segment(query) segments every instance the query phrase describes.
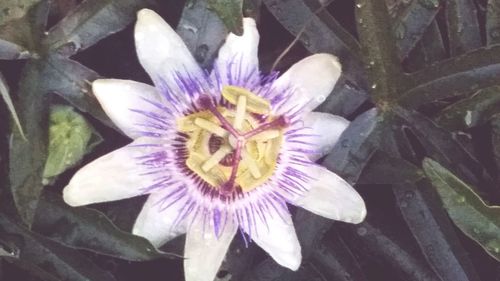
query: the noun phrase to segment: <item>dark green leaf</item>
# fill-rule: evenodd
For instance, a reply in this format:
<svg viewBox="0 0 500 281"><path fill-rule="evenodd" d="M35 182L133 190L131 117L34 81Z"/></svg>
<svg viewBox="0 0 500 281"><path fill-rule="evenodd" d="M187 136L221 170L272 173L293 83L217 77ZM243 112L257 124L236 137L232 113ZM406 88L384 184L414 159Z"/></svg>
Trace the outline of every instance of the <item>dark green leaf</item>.
<svg viewBox="0 0 500 281"><path fill-rule="evenodd" d="M353 184L357 181L363 169L381 141L382 133L384 129L383 118L377 114L377 110L373 109L357 117L343 133L331 152L321 163L327 168L339 174L350 183Z"/></svg>
<svg viewBox="0 0 500 281"><path fill-rule="evenodd" d="M419 180L424 176L422 171L418 167L403 159L390 156L386 153L381 151L377 151L372 156L363 171L357 183L360 184L394 184L413 183Z"/></svg>
<svg viewBox="0 0 500 281"><path fill-rule="evenodd" d="M495 0L488 0L487 12L486 19L486 31L487 41L488 45L491 45L500 43L500 2Z"/></svg>
<svg viewBox="0 0 500 281"><path fill-rule="evenodd" d="M385 1L373 1L357 0L355 6L357 27L364 56L364 62L367 67L367 73L370 81L372 97L375 102L387 101L392 97L399 95L399 90L405 79L401 66L396 45L396 41L392 32L390 19Z"/></svg>
<svg viewBox="0 0 500 281"><path fill-rule="evenodd" d="M312 259L311 263L322 273L326 280L347 281L364 281L368 280L350 250L337 233L333 235L328 235L328 240L324 239L323 243L317 247L312 255Z"/></svg>
<svg viewBox="0 0 500 281"><path fill-rule="evenodd" d="M42 176L46 158L47 140L48 110L48 101L42 83L47 78L40 75L40 70L43 66L38 62L28 62L23 72L19 85L19 100L16 106L19 112L19 117L22 125L25 130L27 141L22 137L17 129L12 129L12 137L9 154L9 175L10 187L14 202L22 220L29 226L32 222L39 198L43 188L42 181Z"/></svg>
<svg viewBox="0 0 500 281"><path fill-rule="evenodd" d="M340 79L337 82L333 91L319 107L314 110L317 111L329 113L344 116L348 116L354 113L366 100L368 94L363 90L359 88L355 85L351 83L345 75L341 75Z"/></svg>
<svg viewBox="0 0 500 281"><path fill-rule="evenodd" d="M21 53L13 58L34 57L38 57L40 52L39 47L39 42L44 34L46 22L49 10L49 0L5 0L0 3L0 9L3 13L0 17L0 41L4 42L7 41L14 45L7 46L11 49L19 50L22 49ZM25 51L27 49L29 53Z"/></svg>
<svg viewBox="0 0 500 281"><path fill-rule="evenodd" d="M420 42L418 42L415 48L412 52L408 60L408 68L411 73L422 68L430 65L435 62L445 59L447 55L443 40L441 35L437 21L435 20L427 29L422 37Z"/></svg>
<svg viewBox="0 0 500 281"><path fill-rule="evenodd" d="M22 138L26 139L21 125L10 95L9 91L8 86L2 74L0 72L0 94L8 109Z"/></svg>
<svg viewBox="0 0 500 281"><path fill-rule="evenodd" d="M478 21L476 5L473 0L446 0L445 16L447 21L448 35L451 56L454 56L462 54L470 50L478 48L482 45L479 25Z"/></svg>
<svg viewBox="0 0 500 281"><path fill-rule="evenodd" d="M72 107L59 105L51 107L50 117L49 138L48 155L44 170L44 178L53 178L79 162L88 151L89 145L97 145L90 143L92 136L97 134L88 122L81 115L74 111ZM99 139L101 137L97 135Z"/></svg>
<svg viewBox="0 0 500 281"><path fill-rule="evenodd" d="M227 31L224 25L214 12L208 9L208 5L206 1L196 1L195 3L186 5L184 9L179 23L176 30L183 40L199 64L206 68L211 66L219 48L224 41L227 35Z"/></svg>
<svg viewBox="0 0 500 281"><path fill-rule="evenodd" d="M394 275L399 276L401 280L410 281L437 281L441 280L428 266L415 250L407 244L397 240L383 232L383 231L366 221L356 226L350 225L341 226L340 231L343 237L351 248L358 249L358 251L364 255L369 256L376 262L383 263L384 268L391 271Z"/></svg>
<svg viewBox="0 0 500 281"><path fill-rule="evenodd" d="M412 132L424 148L427 155L444 163L454 171L468 180L475 183L483 182L483 180L489 180L481 163L465 150L453 137L451 133L438 127L430 119L415 111L410 110L406 110L400 107L395 107L393 110L411 130ZM483 188L491 188L493 187L484 185Z"/></svg>
<svg viewBox="0 0 500 281"><path fill-rule="evenodd" d="M0 38L0 59L4 60L25 59L30 57L30 55L28 51L24 48L14 43L4 40Z"/></svg>
<svg viewBox="0 0 500 281"><path fill-rule="evenodd" d="M500 87L496 86L479 91L470 97L457 102L444 109L436 119L438 125L449 130L462 130L480 125L486 122L496 113L500 113Z"/></svg>
<svg viewBox="0 0 500 281"><path fill-rule="evenodd" d="M162 257L174 257L166 253L157 251L152 244L144 238L133 235L120 230L108 219L99 211L85 207L73 208L64 203L59 196L46 191L42 197L35 222L34 229L45 236L62 243L67 246L78 249L83 249L97 253L133 261L140 261L149 260Z"/></svg>
<svg viewBox="0 0 500 281"><path fill-rule="evenodd" d="M492 120L491 124L492 126L492 138L493 152L496 165L497 171L500 171L500 114L496 114ZM500 178L497 177L497 180L500 180ZM500 175L500 173L497 174Z"/></svg>
<svg viewBox="0 0 500 281"><path fill-rule="evenodd" d="M43 280L63 280L86 281L90 280L95 281L111 281L116 280L112 275L98 267L85 257L76 251L62 246L57 243L32 232L17 224L5 215L0 213L0 228L11 240L19 249L20 261L27 268L36 274L38 272L45 277L49 276L51 278Z"/></svg>
<svg viewBox="0 0 500 281"><path fill-rule="evenodd" d="M65 99L70 103L83 112L87 112L92 116L110 127L115 128L113 124L109 119L102 109L97 100L91 91L91 82L100 77L98 74L75 61L55 55L43 60L43 67L40 74L43 75L45 86L48 92L53 92L59 95Z"/></svg>
<svg viewBox="0 0 500 281"><path fill-rule="evenodd" d="M395 35L398 52L400 58L405 58L415 46L422 38L433 21L439 10L440 4L438 0L433 0L429 1L410 1L409 5L395 18L393 25L393 31Z"/></svg>
<svg viewBox="0 0 500 281"><path fill-rule="evenodd" d="M484 248L491 256L500 261L500 206L488 206L472 189L472 188L438 163L428 158L423 161L423 167L425 172L437 190L442 200L444 206L453 222L468 236Z"/></svg>
<svg viewBox="0 0 500 281"><path fill-rule="evenodd" d="M400 100L401 104L408 107L417 108L425 104L451 97L459 96L475 92L475 91L500 84L500 46L491 46L493 47L476 50L448 60L434 64L411 75L414 87L403 94Z"/></svg>
<svg viewBox="0 0 500 281"><path fill-rule="evenodd" d="M424 255L439 276L444 280L479 280L470 260L468 259L465 251L460 244L452 225L446 217L444 210L440 207L439 200L429 184L422 182L417 185L411 184L395 185L393 189L395 196L402 214L410 229L417 241Z"/></svg>
<svg viewBox="0 0 500 281"><path fill-rule="evenodd" d="M223 22L228 29L233 33L237 35L243 35L243 16L242 14L243 0L207 0L208 5L210 9L214 10L215 12Z"/></svg>
<svg viewBox="0 0 500 281"><path fill-rule="evenodd" d="M460 244L451 224L447 219L444 211L440 206L437 195L427 181L423 180L414 184L399 184L393 186L393 192L402 215L424 255L437 274L444 280L479 280L470 260L465 256L465 251ZM397 142L397 147L392 152L396 155L400 155L408 158L413 162L419 161L414 157L417 155L415 147L410 143L408 138L402 132L395 130L393 136Z"/></svg>
<svg viewBox="0 0 500 281"><path fill-rule="evenodd" d="M334 95L330 95L321 110L328 111L331 107L336 113L345 112L350 114L356 110L360 104L364 102L367 98L367 94L366 89L368 88L360 53L360 47L356 40L330 15L319 6L317 1L313 1L293 0L286 1L268 0L263 0L264 3L277 20L293 35L298 37L306 49L313 53L331 53L339 57L343 67L343 77L339 82ZM343 108L339 108L337 101L342 101ZM330 105L336 104L335 108ZM318 15L314 12L319 11Z"/></svg>
<svg viewBox="0 0 500 281"><path fill-rule="evenodd" d="M143 7L145 7L150 0L88 0L83 2L71 13L63 19L50 30L44 42L52 50L56 50L65 56L70 56L93 45L104 38L123 29L134 20L136 11Z"/></svg>

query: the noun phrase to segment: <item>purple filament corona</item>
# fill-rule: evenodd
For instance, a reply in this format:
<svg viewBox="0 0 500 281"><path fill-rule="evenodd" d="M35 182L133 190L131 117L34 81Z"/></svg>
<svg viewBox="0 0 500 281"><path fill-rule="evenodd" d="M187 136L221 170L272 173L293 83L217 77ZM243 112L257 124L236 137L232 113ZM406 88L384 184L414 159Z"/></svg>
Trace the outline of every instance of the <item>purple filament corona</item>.
<svg viewBox="0 0 500 281"><path fill-rule="evenodd" d="M283 103L293 95L293 89L287 88L281 89L274 85L279 74L261 75L257 69L247 69L237 59L223 66L215 67L211 73L190 73L186 70L178 73L173 77L153 77L156 87L161 94L164 103L146 101L159 111L151 112L136 108L130 109L135 113L146 117L147 122L136 124L137 130L147 143L141 144L145 154L136 158L139 173L155 179L154 183L142 187L145 194L161 192L163 198L156 203L162 211L174 207L177 211L176 224L185 224L188 228L193 222L201 220L205 230L213 231L219 237L230 222L239 226L250 238L259 235L260 225L266 227L270 218L288 216L287 203L292 202L307 191L310 177L302 171L304 166L313 165L306 155L315 152L315 148L308 143L307 138L312 136L310 129L305 127L300 119L301 108L295 108L282 112ZM226 85L242 87L263 98L270 101L273 112L279 112L279 117L268 123L262 122L260 127L242 136L248 138L268 128L284 128L283 140L273 175L264 183L252 190L245 192L234 187L234 178L241 149L236 149L232 160L233 172L228 182L219 189L211 186L185 165L189 152L186 144L190 137L178 131L176 122L178 118L207 109L220 119L216 106L233 107L221 98L221 89ZM229 125L222 126L232 134L239 134ZM228 121L220 120L223 125Z"/></svg>

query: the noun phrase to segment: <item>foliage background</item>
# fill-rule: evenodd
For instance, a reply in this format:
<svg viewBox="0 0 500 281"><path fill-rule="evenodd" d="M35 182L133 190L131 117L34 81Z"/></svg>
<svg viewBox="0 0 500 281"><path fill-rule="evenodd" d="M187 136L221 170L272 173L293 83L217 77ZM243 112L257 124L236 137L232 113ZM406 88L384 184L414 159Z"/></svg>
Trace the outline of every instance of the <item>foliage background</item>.
<svg viewBox="0 0 500 281"><path fill-rule="evenodd" d="M294 210L297 230L303 249L304 262L297 273L280 267L253 244L247 250L239 239L235 239L217 280L259 281L372 280L410 281L415 280L500 280L500 210L491 206L500 203L500 44L500 2L493 0L322 0L192 0L187 2L171 0L1 0L0 7L0 91L5 103L0 103L0 280L91 280L95 281L182 280L182 236L157 251L145 240L128 233L145 197L72 209L63 203L59 192L78 168L99 156L127 143L128 139L115 130L90 93L90 82L100 76L151 82L137 61L133 43L133 23L136 11L142 7L151 7L161 14L180 34L201 65L208 68L228 31L241 32L240 20L242 15L257 17L261 34L260 61L263 70L283 70L310 53L329 52L339 56L345 70L334 92L317 110L343 115L353 121L330 154L320 162L356 185L368 205L368 220L358 225L334 223L300 209Z"/></svg>

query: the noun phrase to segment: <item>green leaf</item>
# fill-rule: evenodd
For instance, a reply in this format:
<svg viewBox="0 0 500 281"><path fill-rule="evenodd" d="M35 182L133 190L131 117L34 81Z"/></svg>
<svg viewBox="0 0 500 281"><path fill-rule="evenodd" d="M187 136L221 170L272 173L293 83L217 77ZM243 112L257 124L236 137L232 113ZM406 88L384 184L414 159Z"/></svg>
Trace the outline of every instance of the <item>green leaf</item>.
<svg viewBox="0 0 500 281"><path fill-rule="evenodd" d="M491 137L493 148L493 152L494 158L496 165L497 171L497 175L500 175L500 114L498 114L493 117L491 122L492 130L492 139Z"/></svg>
<svg viewBox="0 0 500 281"><path fill-rule="evenodd" d="M95 118L111 128L116 128L102 109L96 98L91 91L91 82L100 77L97 73L75 61L56 55L51 55L43 60L43 68L40 69L41 74L44 78L44 84L47 92L52 92L62 97L82 112L87 112Z"/></svg>
<svg viewBox="0 0 500 281"><path fill-rule="evenodd" d="M449 130L462 130L480 125L486 122L496 113L500 113L500 86L496 86L479 91L472 96L455 103L442 110L436 119L438 125Z"/></svg>
<svg viewBox="0 0 500 281"><path fill-rule="evenodd" d="M500 206L488 206L477 194L473 192L472 188L438 163L426 157L423 163L424 171L437 190L442 200L444 206L453 222L468 236L475 241L488 252L487 253L500 262Z"/></svg>
<svg viewBox="0 0 500 281"><path fill-rule="evenodd" d="M333 54L337 56L342 64L343 74L337 84L335 90L335 95L329 95L323 104L318 109L323 112L335 112L336 114L349 115L353 113L368 97L367 89L369 88L366 78L365 71L361 58L361 49L359 44L355 38L346 30L327 11L323 11L318 1L310 0L305 1L299 0L278 1L274 0L263 0L263 2L276 19L295 37L297 37L304 47L311 53L320 53L324 52Z"/></svg>
<svg viewBox="0 0 500 281"><path fill-rule="evenodd" d="M243 0L207 0L208 5L210 9L214 10L215 12L224 23L227 28L233 33L237 35L243 35L243 16L242 14Z"/></svg>
<svg viewBox="0 0 500 281"><path fill-rule="evenodd" d="M480 47L482 46L481 34L477 15L476 2L469 0L454 0L452 1L446 1L445 18L447 22L449 46L451 56L455 56Z"/></svg>
<svg viewBox="0 0 500 281"><path fill-rule="evenodd" d="M410 75L413 84L412 88L401 95L400 102L403 106L411 108L418 108L422 105L441 100L447 98L471 94L479 90L491 87L500 84L500 46L496 45L490 47L480 49L434 64Z"/></svg>
<svg viewBox="0 0 500 281"><path fill-rule="evenodd" d="M424 176L422 171L418 167L407 161L405 159L393 157L382 151L377 151L372 156L363 171L357 183L360 184L394 184L413 183L418 181Z"/></svg>
<svg viewBox="0 0 500 281"><path fill-rule="evenodd" d="M368 219L357 225L342 225L339 229L343 239L345 240L350 249L363 254L363 257L367 256L371 258L374 263L383 263L384 269L399 277L394 280L417 281L436 281L441 280L425 261L417 249L405 241L401 241L400 236L396 236L393 230L387 228L388 224L379 226L373 224L368 216ZM352 280L342 278L338 280ZM369 280L375 280L370 277ZM470 279L461 279L464 280L472 280Z"/></svg>
<svg viewBox="0 0 500 281"><path fill-rule="evenodd" d="M14 244L19 251L19 260L13 261L36 275L43 276L43 280L58 281L64 280L81 281L114 281L115 279L111 274L101 269L87 258L83 255L73 249L69 249L51 240L30 231L22 226L18 225L15 221L0 212L0 229L3 233L2 237Z"/></svg>
<svg viewBox="0 0 500 281"><path fill-rule="evenodd" d="M26 139L24 133L14 106L11 98L9 93L9 89L7 84L2 74L0 72L0 94L2 98L6 104L8 109L9 110L14 121L21 136L25 141Z"/></svg>
<svg viewBox="0 0 500 281"><path fill-rule="evenodd" d="M330 154L320 163L327 168L339 174L350 183L354 184L358 179L362 171L370 158L375 152L381 139L384 128L383 118L379 116L376 109L372 109L357 117L343 133L335 145Z"/></svg>
<svg viewBox="0 0 500 281"><path fill-rule="evenodd" d="M401 107L393 107L391 110L396 114L398 118L401 118L401 122L407 126L422 145L427 156L432 157L444 163L454 171L471 182L478 183L482 183L481 187L487 189L487 188L494 189L491 185L485 185L490 180L482 164L472 155L457 141L453 137L452 133L439 127L431 120L419 112L412 110L408 110Z"/></svg>
<svg viewBox="0 0 500 281"><path fill-rule="evenodd" d="M119 229L103 214L97 210L83 207L75 208L69 206L62 201L59 195L56 195L50 192L45 192L40 201L39 207L33 229L42 234L69 247L77 249L83 249L100 254L116 257L122 259L133 261L142 261L165 257L174 257L174 255L166 253L156 250L152 244L144 238L130 234Z"/></svg>
<svg viewBox="0 0 500 281"><path fill-rule="evenodd" d="M41 76L39 71L42 66L36 61L32 61L27 63L23 71L19 85L19 100L16 107L28 141L25 141L17 129L12 129L11 144L9 150L9 174L10 188L14 201L16 207L22 220L30 227L36 209L39 197L43 188L42 181L43 168L46 160L48 117L48 97L44 89L43 82L46 77Z"/></svg>
<svg viewBox="0 0 500 281"><path fill-rule="evenodd" d="M214 59L216 56L220 46L222 45L227 36L228 31L219 17L212 10L208 9L208 3L205 1L196 1L193 3L187 3L182 12L181 18L177 26L176 31L183 40L188 48L191 52L198 63L204 68L211 67Z"/></svg>
<svg viewBox="0 0 500 281"><path fill-rule="evenodd" d="M488 0L487 12L486 19L486 33L488 45L491 45L500 43L500 2L495 0Z"/></svg>
<svg viewBox="0 0 500 281"><path fill-rule="evenodd" d="M29 58L30 56L29 52L23 47L11 42L4 40L0 38L0 59L5 60L9 60L22 59Z"/></svg>
<svg viewBox="0 0 500 281"><path fill-rule="evenodd" d="M433 21L440 9L440 4L438 0L432 1L410 1L408 6L403 11L399 12L393 23L393 29L396 39L396 43L398 50L398 54L401 59L406 58L410 52L422 38Z"/></svg>
<svg viewBox="0 0 500 281"><path fill-rule="evenodd" d="M9 48L21 52L13 58L20 58L29 56L34 57L38 57L40 39L44 36L45 26L49 10L49 0L3 0L0 4L0 10L4 14L0 13L0 41L6 41L10 42ZM4 47L9 44L3 43ZM27 49L30 53L26 52Z"/></svg>
<svg viewBox="0 0 500 281"><path fill-rule="evenodd" d="M2 0L0 3L0 11L2 11L0 14L0 25L3 25L11 21L25 17L29 10L36 4L42 1L40 0Z"/></svg>
<svg viewBox="0 0 500 281"><path fill-rule="evenodd" d="M421 39L417 44L410 54L407 60L409 72L414 72L430 65L438 61L444 60L447 56L445 47L437 21L438 20L434 20L432 24L427 28Z"/></svg>
<svg viewBox="0 0 500 281"><path fill-rule="evenodd" d="M75 10L50 29L48 34L43 43L51 49L57 51L61 54L68 57L95 44L100 40L123 29L134 20L136 11L146 6L152 0L88 0L82 2Z"/></svg>
<svg viewBox="0 0 500 281"><path fill-rule="evenodd" d="M89 150L88 148L90 145L94 146L98 143L89 143L93 135L97 135L97 140L101 138L86 120L70 106L52 106L50 114L49 138L48 155L44 170L44 178L50 178L58 175L78 163Z"/></svg>

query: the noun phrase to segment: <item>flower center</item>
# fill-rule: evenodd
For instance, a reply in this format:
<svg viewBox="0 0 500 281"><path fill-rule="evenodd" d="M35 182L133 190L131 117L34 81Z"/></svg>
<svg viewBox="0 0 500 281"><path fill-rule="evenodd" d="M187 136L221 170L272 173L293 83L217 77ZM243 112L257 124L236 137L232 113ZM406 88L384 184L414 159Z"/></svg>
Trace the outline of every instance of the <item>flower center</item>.
<svg viewBox="0 0 500 281"><path fill-rule="evenodd" d="M188 155L186 166L212 187L218 189L222 194L229 195L238 188L245 192L252 190L266 181L274 173L283 137L283 128L289 124L284 116L271 116L270 102L243 88L232 86L225 86L222 90L222 96L228 102L217 106L209 96L200 97L199 106L205 109L185 116L177 120L178 130L188 135L187 147Z"/></svg>

